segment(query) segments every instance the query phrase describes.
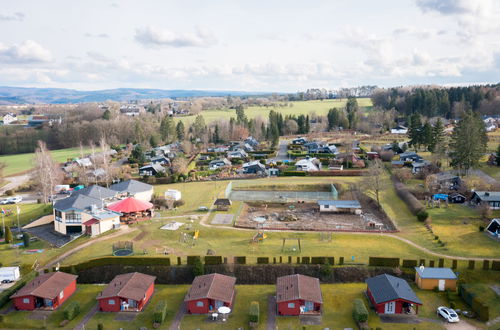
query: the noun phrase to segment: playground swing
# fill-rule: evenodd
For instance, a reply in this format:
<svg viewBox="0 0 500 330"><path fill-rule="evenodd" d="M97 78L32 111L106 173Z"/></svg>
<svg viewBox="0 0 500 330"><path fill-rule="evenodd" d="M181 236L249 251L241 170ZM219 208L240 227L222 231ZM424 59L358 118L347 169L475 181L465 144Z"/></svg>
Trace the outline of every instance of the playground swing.
<svg viewBox="0 0 500 330"><path fill-rule="evenodd" d="M297 252L301 253L301 238L283 238L283 240L281 252ZM292 241L296 240L297 241L297 245L292 245L291 244L290 249L285 250L287 240L292 240Z"/></svg>

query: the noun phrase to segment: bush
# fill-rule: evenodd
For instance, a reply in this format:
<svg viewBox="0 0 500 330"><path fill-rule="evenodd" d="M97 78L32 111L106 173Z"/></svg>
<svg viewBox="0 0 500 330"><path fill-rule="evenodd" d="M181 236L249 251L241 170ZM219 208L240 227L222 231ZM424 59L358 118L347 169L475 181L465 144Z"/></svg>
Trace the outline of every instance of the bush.
<svg viewBox="0 0 500 330"><path fill-rule="evenodd" d="M185 203L185 201L181 199L180 200L174 201L173 206L176 208L184 205Z"/></svg>
<svg viewBox="0 0 500 330"><path fill-rule="evenodd" d="M6 191L5 190L5 194L8 196L13 196L14 194L14 190L10 189Z"/></svg>
<svg viewBox="0 0 500 330"><path fill-rule="evenodd" d="M269 262L269 258L267 257L258 257L257 260L257 264L268 264Z"/></svg>
<svg viewBox="0 0 500 330"><path fill-rule="evenodd" d="M204 274L204 266L200 258L199 257L194 260L193 267L192 271L194 276L199 276Z"/></svg>
<svg viewBox="0 0 500 330"><path fill-rule="evenodd" d="M500 261L492 261L491 266L491 270L500 271Z"/></svg>
<svg viewBox="0 0 500 330"><path fill-rule="evenodd" d="M27 248L30 246L30 236L27 232L23 233L23 237L22 237L23 239L24 247Z"/></svg>
<svg viewBox="0 0 500 330"><path fill-rule="evenodd" d="M372 266L377 266L394 267L398 267L400 262L400 258L394 258L374 257L369 257L369 265Z"/></svg>
<svg viewBox="0 0 500 330"><path fill-rule="evenodd" d="M365 305L362 300L358 298L354 300L353 316L354 320L358 323L362 323L367 322L368 318L368 311Z"/></svg>
<svg viewBox="0 0 500 330"><path fill-rule="evenodd" d="M97 330L104 330L104 327L102 323L99 323L97 326Z"/></svg>
<svg viewBox="0 0 500 330"><path fill-rule="evenodd" d="M250 305L249 312L249 321L253 323L258 323L260 318L260 307L259 302L255 301L252 301Z"/></svg>
<svg viewBox="0 0 500 330"><path fill-rule="evenodd" d="M246 264L246 257L244 256L237 256L235 257L234 258L234 263L237 264Z"/></svg>
<svg viewBox="0 0 500 330"><path fill-rule="evenodd" d="M5 242L8 244L13 243L13 235L11 230L9 226L5 227Z"/></svg>
<svg viewBox="0 0 500 330"><path fill-rule="evenodd" d="M402 263L402 267L405 268L413 268L417 266L417 260L403 260Z"/></svg>
<svg viewBox="0 0 500 330"><path fill-rule="evenodd" d="M68 304L64 310L64 318L67 320L73 320L80 312L80 306L78 302L74 301L69 304Z"/></svg>
<svg viewBox="0 0 500 330"><path fill-rule="evenodd" d="M218 265L222 264L222 256L205 256L205 265Z"/></svg>
<svg viewBox="0 0 500 330"><path fill-rule="evenodd" d="M166 317L167 313L167 303L165 300L161 300L156 304L153 316L153 319L154 323L158 323L159 324L163 323Z"/></svg>
<svg viewBox="0 0 500 330"><path fill-rule="evenodd" d="M306 176L306 172L302 171L285 171L281 173L283 174L281 175L286 176Z"/></svg>
<svg viewBox="0 0 500 330"><path fill-rule="evenodd" d="M484 231L485 227L483 225L479 225L479 231L482 232Z"/></svg>
<svg viewBox="0 0 500 330"><path fill-rule="evenodd" d="M418 220L422 222L426 220L427 219L429 215L427 211L425 210L422 210L418 211L416 215Z"/></svg>
<svg viewBox="0 0 500 330"><path fill-rule="evenodd" d="M320 274L325 277L330 276L332 273L332 269L330 265L331 264L325 263L321 265L320 270Z"/></svg>

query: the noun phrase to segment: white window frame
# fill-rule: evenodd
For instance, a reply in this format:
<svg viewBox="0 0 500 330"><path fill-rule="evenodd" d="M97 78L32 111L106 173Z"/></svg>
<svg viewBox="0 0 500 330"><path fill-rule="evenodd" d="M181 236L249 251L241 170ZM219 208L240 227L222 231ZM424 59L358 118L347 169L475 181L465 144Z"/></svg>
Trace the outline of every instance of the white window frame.
<svg viewBox="0 0 500 330"><path fill-rule="evenodd" d="M59 298L62 299L64 298L64 291L61 291L59 295Z"/></svg>
<svg viewBox="0 0 500 330"><path fill-rule="evenodd" d="M295 303L289 302L291 303L288 303L287 307L290 308L295 308Z"/></svg>
<svg viewBox="0 0 500 330"><path fill-rule="evenodd" d="M204 302L202 301L197 301L196 303L196 307L204 307Z"/></svg>
<svg viewBox="0 0 500 330"><path fill-rule="evenodd" d="M115 300L113 299L109 299L108 302L109 305L115 305Z"/></svg>
<svg viewBox="0 0 500 330"><path fill-rule="evenodd" d="M22 304L26 304L30 303L30 299L28 298L23 298L22 302L24 303Z"/></svg>

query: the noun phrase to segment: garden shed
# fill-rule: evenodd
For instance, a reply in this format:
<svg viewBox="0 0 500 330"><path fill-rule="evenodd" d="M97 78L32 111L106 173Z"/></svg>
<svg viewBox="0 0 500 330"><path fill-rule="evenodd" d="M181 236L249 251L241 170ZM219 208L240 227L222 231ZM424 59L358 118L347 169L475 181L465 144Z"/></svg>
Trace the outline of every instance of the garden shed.
<svg viewBox="0 0 500 330"><path fill-rule="evenodd" d="M415 277L415 281L419 289L432 290L436 288L440 291L449 290L455 291L457 287L457 281L458 279L455 273L449 268L443 268L427 267L422 266L418 267L415 267L416 272Z"/></svg>

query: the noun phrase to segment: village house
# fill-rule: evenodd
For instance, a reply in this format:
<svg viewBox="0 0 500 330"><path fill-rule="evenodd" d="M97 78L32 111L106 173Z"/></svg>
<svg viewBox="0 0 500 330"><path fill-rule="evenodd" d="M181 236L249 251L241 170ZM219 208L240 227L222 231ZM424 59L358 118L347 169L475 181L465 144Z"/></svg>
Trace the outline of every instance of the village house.
<svg viewBox="0 0 500 330"><path fill-rule="evenodd" d="M362 210L359 201L355 200L318 200L317 203L318 203L320 212L325 213L329 212L332 213L342 213L342 212L346 213L361 214Z"/></svg>
<svg viewBox="0 0 500 330"><path fill-rule="evenodd" d="M249 137L243 141L248 144L254 148L259 145L259 141L253 137L251 136Z"/></svg>
<svg viewBox="0 0 500 330"><path fill-rule="evenodd" d="M403 314L409 312L413 312L413 306L416 306L415 313L418 314L418 306L423 304L421 301L416 295L405 280L388 274L384 274L366 279L367 287L366 295L377 314Z"/></svg>
<svg viewBox="0 0 500 330"><path fill-rule="evenodd" d="M299 171L304 171L308 172L313 171L319 171L321 168L321 164L318 159L314 158L307 157L305 158L300 160L295 163L296 170Z"/></svg>
<svg viewBox="0 0 500 330"><path fill-rule="evenodd" d="M427 161L421 161L419 162L412 162L411 167L412 165L411 172L412 170L412 174L416 174L424 172L427 169L432 165L431 162Z"/></svg>
<svg viewBox="0 0 500 330"><path fill-rule="evenodd" d="M128 180L117 183L110 186L110 190L115 190L118 194L118 198L122 198L133 197L137 199L142 201L147 202L151 201L153 194L154 190L154 186L135 180Z"/></svg>
<svg viewBox="0 0 500 330"><path fill-rule="evenodd" d="M154 291L154 284L156 277L136 272L118 275L117 275L97 297L99 305L99 310L105 312L112 312L129 311L136 312L141 311L148 302L152 296Z"/></svg>
<svg viewBox="0 0 500 330"><path fill-rule="evenodd" d="M236 278L220 274L214 273L211 274L196 276L184 300L186 304L188 313L193 314L205 314L211 312L215 312L222 306L232 307L235 296L235 286Z"/></svg>
<svg viewBox="0 0 500 330"><path fill-rule="evenodd" d="M242 149L240 149L233 151L229 151L227 154L227 158L230 159L244 159L248 157L248 155L246 151Z"/></svg>
<svg viewBox="0 0 500 330"><path fill-rule="evenodd" d="M472 205L488 205L491 209L496 210L500 209L500 192L494 191L475 191L472 196L470 201Z"/></svg>
<svg viewBox="0 0 500 330"><path fill-rule="evenodd" d="M433 290L436 288L440 291L450 290L454 292L457 288L457 281L458 279L455 273L449 268L443 268L427 267L421 266L419 267L415 267L416 272L415 275L415 282L419 289L429 290Z"/></svg>
<svg viewBox="0 0 500 330"><path fill-rule="evenodd" d="M465 202L466 201L466 197L460 193L454 192L448 196L448 200L452 203L460 203L460 204Z"/></svg>
<svg viewBox="0 0 500 330"><path fill-rule="evenodd" d="M282 315L295 316L303 314L321 314L323 299L319 279L299 274L277 277L276 292L277 315Z"/></svg>
<svg viewBox="0 0 500 330"><path fill-rule="evenodd" d="M440 172L435 174L435 175L431 177L431 184L437 189L442 189L453 190L457 189L460 185L461 183L461 179L456 175L449 172Z"/></svg>
<svg viewBox="0 0 500 330"><path fill-rule="evenodd" d="M485 231L494 238L496 239L500 239L500 219L496 218L494 219L492 219L488 226L487 226Z"/></svg>
<svg viewBox="0 0 500 330"><path fill-rule="evenodd" d="M421 156L414 152L404 152L399 155L400 159L400 161L409 162L422 162L423 160L423 158Z"/></svg>
<svg viewBox="0 0 500 330"><path fill-rule="evenodd" d="M166 173L166 170L161 164L157 163L152 163L154 164L150 164L140 167L139 170L139 175L142 176L155 176Z"/></svg>
<svg viewBox="0 0 500 330"><path fill-rule="evenodd" d="M230 161L226 158L221 158L223 159L218 159L210 161L209 165L209 169L214 170L220 168L226 167L230 167L232 165Z"/></svg>
<svg viewBox="0 0 500 330"><path fill-rule="evenodd" d="M145 113L145 111L144 107L135 105L122 105L120 108L120 112L121 114L133 117L138 116Z"/></svg>
<svg viewBox="0 0 500 330"><path fill-rule="evenodd" d="M55 310L67 300L76 290L76 280L78 276L61 272L52 272L41 274L20 289L10 297L12 299L14 307L18 310L27 310L31 311L36 309Z"/></svg>
<svg viewBox="0 0 500 330"><path fill-rule="evenodd" d="M402 134L404 135L408 133L408 128L404 126L400 125L397 126L391 129L391 134Z"/></svg>
<svg viewBox="0 0 500 330"><path fill-rule="evenodd" d="M248 174L260 174L265 173L266 169L264 165L259 162L261 161L256 160L254 161L243 164L243 173Z"/></svg>
<svg viewBox="0 0 500 330"><path fill-rule="evenodd" d="M6 125L10 125L18 121L17 115L13 113L7 113L7 114L3 116L3 124Z"/></svg>
<svg viewBox="0 0 500 330"><path fill-rule="evenodd" d="M164 156L158 156L150 158L150 162L152 164L158 164L164 166L170 166L171 163L169 158L168 158Z"/></svg>
<svg viewBox="0 0 500 330"><path fill-rule="evenodd" d="M307 139L303 137L298 137L292 140L292 142L293 145L302 145L306 143L307 143Z"/></svg>

